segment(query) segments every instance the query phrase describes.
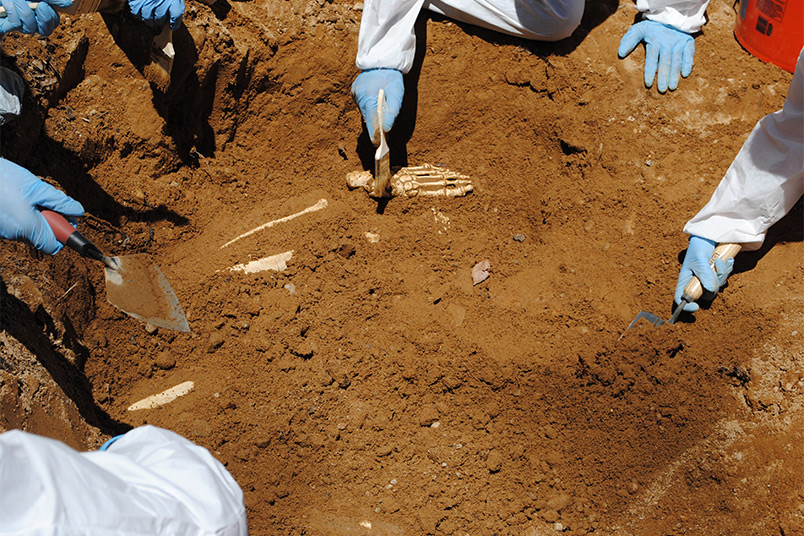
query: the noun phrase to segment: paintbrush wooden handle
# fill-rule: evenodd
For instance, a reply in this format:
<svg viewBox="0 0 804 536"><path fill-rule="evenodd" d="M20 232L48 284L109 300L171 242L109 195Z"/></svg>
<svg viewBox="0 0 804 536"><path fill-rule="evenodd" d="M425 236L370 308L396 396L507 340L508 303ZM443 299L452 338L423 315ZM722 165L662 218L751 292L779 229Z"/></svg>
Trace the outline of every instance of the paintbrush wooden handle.
<svg viewBox="0 0 804 536"><path fill-rule="evenodd" d="M741 244L725 243L717 246L710 261L710 265L713 266L716 259L719 259L725 262L727 259L734 258L741 249ZM704 290L699 279L694 275L690 281L684 289L684 295L691 298L690 302L698 300L702 295Z"/></svg>

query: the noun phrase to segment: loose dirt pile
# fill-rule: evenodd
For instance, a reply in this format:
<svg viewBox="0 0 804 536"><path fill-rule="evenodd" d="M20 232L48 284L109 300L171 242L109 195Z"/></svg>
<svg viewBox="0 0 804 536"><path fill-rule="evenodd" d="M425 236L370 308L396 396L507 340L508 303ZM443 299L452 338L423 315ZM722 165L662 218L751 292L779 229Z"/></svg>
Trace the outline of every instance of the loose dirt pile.
<svg viewBox="0 0 804 536"><path fill-rule="evenodd" d="M774 228L762 251L740 255L729 285L708 308L676 326L624 328L643 308L667 319L685 240L682 225L703 206L757 120L782 106L792 76L747 54L734 40L731 2L712 0L704 33L696 41L695 69L676 92L664 95L642 87L642 52L618 61L615 48L636 14L630 2L589 2L582 28L565 43L536 45L426 15L420 19L419 59L405 86L409 96L391 139L392 167L432 163L471 176L475 191L463 198L395 198L383 206L345 185L346 173L370 168L373 153L349 93L361 11L353 2L218 2L213 7L188 1L185 29L176 33L177 58L172 87L162 95L142 77L148 35L124 17L94 15L65 21L50 39L6 36L4 64L20 69L30 86L23 115L3 130L2 152L79 199L88 211L79 228L108 254L149 253L169 279L190 320L191 334L149 329L105 302L102 268L67 251L50 259L19 243L1 243L2 335L0 339L0 428L20 427L66 441L77 448L95 448L109 436L146 422L169 428L212 450L244 488L252 534L571 534L796 534L804 531L804 341L802 203ZM196 385L190 393L156 409L126 411L130 404L187 380ZM249 273L228 268L282 253L286 270ZM324 206L223 245L251 229L317 205ZM491 276L473 287L470 268L488 258Z"/></svg>

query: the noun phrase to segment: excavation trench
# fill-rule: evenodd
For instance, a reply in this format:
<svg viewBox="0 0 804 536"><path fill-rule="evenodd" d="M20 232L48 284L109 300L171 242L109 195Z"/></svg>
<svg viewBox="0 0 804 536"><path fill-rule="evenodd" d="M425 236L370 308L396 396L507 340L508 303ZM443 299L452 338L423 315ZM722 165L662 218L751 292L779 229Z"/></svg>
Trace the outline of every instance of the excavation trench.
<svg viewBox="0 0 804 536"><path fill-rule="evenodd" d="M252 534L549 534L658 534L680 530L741 534L793 533L802 526L800 509L802 422L802 205L774 228L763 251L742 256L728 288L706 309L676 326L625 328L640 309L668 317L686 220L705 202L758 118L781 107L791 76L748 55L732 40L725 1L714 1L693 74L676 93L661 96L642 87L640 57L619 61L613 51L634 13L614 5L590 6L582 31L565 43L541 47L435 18L422 18L422 51L407 86L409 100L391 139L392 166L433 164L470 176L475 190L463 197L394 198L384 206L346 184L347 173L369 169L372 152L349 93L360 12L345 2L218 2L214 7L188 2L186 29L176 33L177 61L171 88L163 95L143 78L142 30L128 20L100 15L65 21L48 41L9 35L3 44L7 62L30 84L23 115L3 128L2 153L67 191L88 209L79 228L109 254L149 253L178 294L192 329L189 335L145 326L105 302L102 268L68 251L46 258L22 243L2 242L2 344L0 350L0 428L21 427L90 450L115 433L146 423L169 428L211 450L244 489ZM473 286L471 268L488 259L489 279Z"/></svg>

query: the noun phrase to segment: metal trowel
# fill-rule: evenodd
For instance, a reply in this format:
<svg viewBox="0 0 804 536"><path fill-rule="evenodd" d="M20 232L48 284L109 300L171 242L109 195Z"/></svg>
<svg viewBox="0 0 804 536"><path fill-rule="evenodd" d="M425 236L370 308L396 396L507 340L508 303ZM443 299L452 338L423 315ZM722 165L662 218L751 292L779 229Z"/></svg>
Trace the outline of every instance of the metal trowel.
<svg viewBox="0 0 804 536"><path fill-rule="evenodd" d="M703 288L698 278L693 276L689 283L685 287L683 292L681 302L675 309L670 319L666 322L655 314L645 311L640 311L628 327L630 330L641 318L655 326L660 326L666 323L670 324L674 324L677 320L685 305L697 301L703 294ZM715 259L720 259L725 262L728 259L735 257L741 248L741 244L727 243L716 246L709 266L714 267Z"/></svg>
<svg viewBox="0 0 804 536"><path fill-rule="evenodd" d="M185 332L190 332L189 325L176 295L165 277L148 255L139 254L114 257L106 256L91 242L72 226L61 214L48 210L41 211L60 243L76 251L83 256L103 263L105 267L105 275L107 300L115 307L137 319L155 326Z"/></svg>

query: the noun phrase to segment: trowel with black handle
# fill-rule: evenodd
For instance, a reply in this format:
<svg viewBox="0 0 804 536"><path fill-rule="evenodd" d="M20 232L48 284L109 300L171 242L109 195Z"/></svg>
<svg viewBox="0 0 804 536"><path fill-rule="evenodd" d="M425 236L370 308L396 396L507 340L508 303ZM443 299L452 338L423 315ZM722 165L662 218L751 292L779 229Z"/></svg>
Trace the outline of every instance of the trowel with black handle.
<svg viewBox="0 0 804 536"><path fill-rule="evenodd" d="M655 314L645 311L641 311L628 326L630 330L641 318L655 326L660 326L666 323L671 324L675 324L685 305L697 301L703 294L703 287L697 277L693 276L689 283L685 287L682 296L681 302L675 309L670 319L666 322ZM741 249L741 244L727 243L716 246L710 262L710 266L714 267L715 260L719 259L725 262L728 259L735 257Z"/></svg>
<svg viewBox="0 0 804 536"><path fill-rule="evenodd" d="M107 300L115 307L135 318L152 325L168 329L186 332L190 331L189 325L176 295L165 277L148 255L140 254L110 257L103 253L61 215L48 209L40 211L50 226L59 242L85 257L101 262L105 265L105 275Z"/></svg>

